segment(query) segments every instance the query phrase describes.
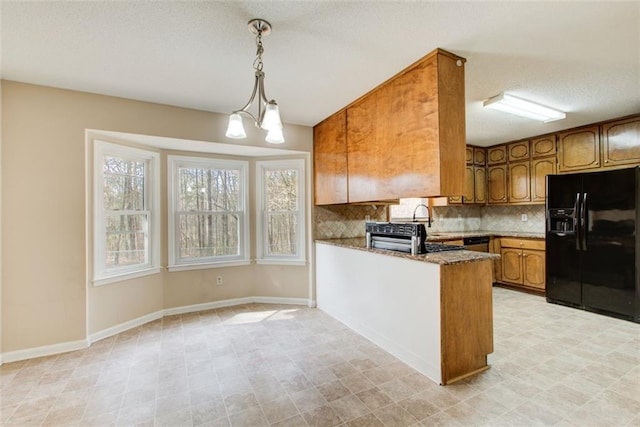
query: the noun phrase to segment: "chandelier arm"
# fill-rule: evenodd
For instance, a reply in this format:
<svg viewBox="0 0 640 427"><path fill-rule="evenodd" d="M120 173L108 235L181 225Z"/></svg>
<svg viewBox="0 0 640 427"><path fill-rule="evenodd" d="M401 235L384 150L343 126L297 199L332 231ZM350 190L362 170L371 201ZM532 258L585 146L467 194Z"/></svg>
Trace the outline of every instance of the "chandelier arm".
<svg viewBox="0 0 640 427"><path fill-rule="evenodd" d="M258 79L258 123L261 127L263 121L266 110L265 106L268 102L265 95L264 84L264 73L261 72L261 74Z"/></svg>
<svg viewBox="0 0 640 427"><path fill-rule="evenodd" d="M250 116L254 120L254 124L257 126L259 125L258 120L255 116L248 112L248 109L251 105L255 99L256 95L258 92L258 88L263 75L265 75L262 72L256 71L253 89L250 97L246 104L242 108L238 110L234 111L234 113L244 113Z"/></svg>

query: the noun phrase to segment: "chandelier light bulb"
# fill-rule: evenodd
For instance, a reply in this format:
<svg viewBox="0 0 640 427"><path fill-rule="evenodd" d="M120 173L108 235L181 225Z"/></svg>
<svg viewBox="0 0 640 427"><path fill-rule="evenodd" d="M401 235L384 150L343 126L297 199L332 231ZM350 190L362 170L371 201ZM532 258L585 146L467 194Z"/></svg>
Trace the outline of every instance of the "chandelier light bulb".
<svg viewBox="0 0 640 427"><path fill-rule="evenodd" d="M282 127L279 127L275 126L270 129L269 130L265 139L268 143L276 144L280 144L285 142L284 138L283 133Z"/></svg>
<svg viewBox="0 0 640 427"><path fill-rule="evenodd" d="M246 138L246 133L243 125L243 121L241 115L236 113L230 114L228 126L226 133L226 136L230 138L237 139L241 139Z"/></svg>
<svg viewBox="0 0 640 427"><path fill-rule="evenodd" d="M277 104L273 99L267 104L264 117L261 125L261 129L270 130L275 127L282 128L282 123L280 118L279 109Z"/></svg>

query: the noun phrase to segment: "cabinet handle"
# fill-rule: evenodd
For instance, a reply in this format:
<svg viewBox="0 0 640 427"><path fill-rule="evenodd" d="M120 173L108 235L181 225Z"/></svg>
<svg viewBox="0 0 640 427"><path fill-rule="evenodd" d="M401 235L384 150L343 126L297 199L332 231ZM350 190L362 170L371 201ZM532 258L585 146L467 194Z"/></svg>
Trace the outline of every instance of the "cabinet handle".
<svg viewBox="0 0 640 427"><path fill-rule="evenodd" d="M608 158L606 161L605 159L605 163L609 163L609 162Z"/></svg>

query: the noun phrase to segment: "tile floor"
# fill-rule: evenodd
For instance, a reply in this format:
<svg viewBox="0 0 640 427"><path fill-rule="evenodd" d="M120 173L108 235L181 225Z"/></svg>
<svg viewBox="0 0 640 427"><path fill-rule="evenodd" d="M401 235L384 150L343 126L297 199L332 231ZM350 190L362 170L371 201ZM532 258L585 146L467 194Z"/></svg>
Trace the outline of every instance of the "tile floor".
<svg viewBox="0 0 640 427"><path fill-rule="evenodd" d="M490 357L491 369L459 384L440 387L317 309L303 307L254 304L165 318L93 344L89 349L59 355L0 366L0 425L97 425L324 426L394 426L479 425L640 426L640 325L546 303L543 298L495 287L494 291L495 351Z"/></svg>

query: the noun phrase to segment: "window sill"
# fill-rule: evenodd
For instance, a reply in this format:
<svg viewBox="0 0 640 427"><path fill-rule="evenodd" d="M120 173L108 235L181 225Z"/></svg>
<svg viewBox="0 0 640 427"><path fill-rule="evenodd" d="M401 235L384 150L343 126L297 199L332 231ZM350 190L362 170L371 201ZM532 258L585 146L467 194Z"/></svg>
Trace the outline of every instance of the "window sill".
<svg viewBox="0 0 640 427"><path fill-rule="evenodd" d="M168 271L171 272L192 270L196 270L218 268L226 267L243 266L250 265L252 261L248 260L238 260L236 261L232 261L213 263L200 263L186 264L172 265L168 266Z"/></svg>
<svg viewBox="0 0 640 427"><path fill-rule="evenodd" d="M94 286L100 286L112 283L119 282L150 275L157 274L161 272L161 268L157 267L155 268L149 268L147 269L124 273L120 273L116 275L100 278L95 279L92 281Z"/></svg>
<svg viewBox="0 0 640 427"><path fill-rule="evenodd" d="M261 260L256 260L256 264L263 265L275 265L296 266L303 266L307 265L307 264L306 260L288 260L268 259L259 259Z"/></svg>

